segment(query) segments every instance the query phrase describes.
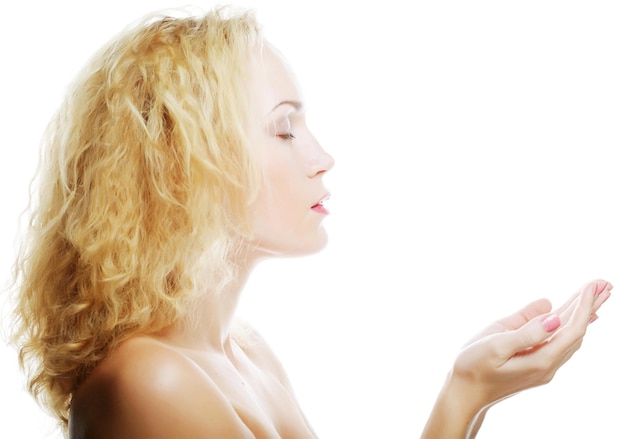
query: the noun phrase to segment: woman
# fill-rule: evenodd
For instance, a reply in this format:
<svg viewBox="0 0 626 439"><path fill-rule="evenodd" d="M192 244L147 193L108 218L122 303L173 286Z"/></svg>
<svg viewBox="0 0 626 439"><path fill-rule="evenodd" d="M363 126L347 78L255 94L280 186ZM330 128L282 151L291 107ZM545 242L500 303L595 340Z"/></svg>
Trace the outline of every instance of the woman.
<svg viewBox="0 0 626 439"><path fill-rule="evenodd" d="M92 59L49 127L32 226L18 262L19 295L17 336L22 363L30 368L30 389L57 417L71 438L316 437L277 358L258 333L235 319L238 299L254 266L266 257L309 254L323 249L327 238L322 224L329 195L321 180L334 164L306 127L303 98L291 69L277 50L264 40L253 15L220 8L198 18L155 17L123 33ZM580 346L586 327L612 290L610 283L599 280L586 285L555 313L547 300L539 300L489 327L459 354L424 429L423 438L462 438L475 435L489 406L523 389L546 383Z"/></svg>

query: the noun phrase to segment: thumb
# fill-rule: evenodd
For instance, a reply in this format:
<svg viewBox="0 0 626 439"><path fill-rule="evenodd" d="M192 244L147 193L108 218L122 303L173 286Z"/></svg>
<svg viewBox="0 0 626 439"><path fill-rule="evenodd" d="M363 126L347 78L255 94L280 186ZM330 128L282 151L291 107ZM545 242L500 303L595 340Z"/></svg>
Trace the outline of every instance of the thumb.
<svg viewBox="0 0 626 439"><path fill-rule="evenodd" d="M506 344L506 349L502 349L509 352L509 357L521 352L529 350L541 344L549 338L549 336L561 326L561 321L559 315L555 313L552 313L536 317L520 328L506 334L500 341Z"/></svg>

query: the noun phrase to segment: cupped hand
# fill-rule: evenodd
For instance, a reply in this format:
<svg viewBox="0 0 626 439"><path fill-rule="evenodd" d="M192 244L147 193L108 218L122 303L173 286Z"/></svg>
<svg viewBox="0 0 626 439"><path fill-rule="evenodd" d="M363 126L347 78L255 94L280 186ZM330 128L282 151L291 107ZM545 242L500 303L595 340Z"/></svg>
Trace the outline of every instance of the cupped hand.
<svg viewBox="0 0 626 439"><path fill-rule="evenodd" d="M523 390L548 383L557 371L579 349L589 324L597 319L597 310L610 297L612 286L608 281L596 280L585 285L557 310L551 313L551 303L545 299L534 301L512 315L495 322L468 343L458 356L455 362L451 378L466 397L473 399L472 404L483 409L511 395Z"/></svg>

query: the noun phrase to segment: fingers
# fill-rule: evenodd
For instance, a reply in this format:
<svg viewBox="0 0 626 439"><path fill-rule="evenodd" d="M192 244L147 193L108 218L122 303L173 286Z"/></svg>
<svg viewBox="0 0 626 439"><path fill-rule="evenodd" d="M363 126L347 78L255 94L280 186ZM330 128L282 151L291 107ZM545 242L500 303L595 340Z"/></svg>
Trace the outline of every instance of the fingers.
<svg viewBox="0 0 626 439"><path fill-rule="evenodd" d="M596 280L585 285L556 311L551 312L551 304L545 299L532 302L517 312L496 322L477 340L466 347L457 358L454 369L456 375L471 383L478 383L487 389L486 398L492 402L524 389L548 383L558 371L581 347L588 325L597 318L596 312L611 295L612 284L602 280Z"/></svg>
<svg viewBox="0 0 626 439"><path fill-rule="evenodd" d="M540 299L528 304L518 311L506 317L496 321L487 327L476 336L469 340L466 344L466 346L471 344L480 339L491 335L500 333L504 331L509 331L517 329L524 325L537 316L548 313L551 309L551 304L549 300L545 299Z"/></svg>
<svg viewBox="0 0 626 439"><path fill-rule="evenodd" d="M609 283L604 282L602 288L599 288L598 282L594 281L584 286L581 290L579 298L575 303L569 319L569 324L582 330L584 330L588 324L591 317L594 312L594 306L600 293L602 293L608 284ZM564 314L569 314L569 310Z"/></svg>
<svg viewBox="0 0 626 439"><path fill-rule="evenodd" d="M571 302L565 310L559 316L562 324L559 330L553 334L548 344L542 350L547 357L552 359L559 366L568 360L573 354L580 347L588 325L597 319L596 311L610 296L611 284L605 281L594 281L587 284L579 291L578 296L575 301Z"/></svg>
<svg viewBox="0 0 626 439"><path fill-rule="evenodd" d="M554 313L537 315L524 325L512 331L504 332L494 335L492 341L494 350L502 364L514 356L524 353L528 353L540 346L561 326L561 320L558 314Z"/></svg>
<svg viewBox="0 0 626 439"><path fill-rule="evenodd" d="M579 297L585 292L588 294L592 293L596 295L596 299L593 305L593 309L592 314L595 313L611 294L612 285L608 282L601 279L597 279L585 285L568 299L555 313L559 315L562 322L568 322L577 304ZM495 322L500 329L514 330L519 328L526 324L534 318L540 315L549 313L551 309L551 303L546 299L540 299L530 303L520 310L510 315Z"/></svg>
<svg viewBox="0 0 626 439"><path fill-rule="evenodd" d="M515 313L497 321L485 330L480 337L483 354L490 356L499 367L515 356L528 356L542 351L541 358L550 359L546 364L562 364L577 350L581 343L589 323L598 318L596 312L610 296L612 285L605 280L595 280L585 285L555 312L550 313L551 305L547 299L541 299L530 303Z"/></svg>
<svg viewBox="0 0 626 439"><path fill-rule="evenodd" d="M610 283L602 290L601 290L599 294L598 293L594 302L593 311L594 315L595 314L606 300L611 296L612 286Z"/></svg>
<svg viewBox="0 0 626 439"><path fill-rule="evenodd" d="M550 312L552 306L549 300L545 299L539 299L528 304L518 311L496 322L507 330L514 330L519 328L538 316Z"/></svg>
<svg viewBox="0 0 626 439"><path fill-rule="evenodd" d="M595 280L585 285L575 294L557 311L563 322L569 322L577 308L583 313L589 313L586 321L597 319L597 314L594 318L593 316L605 301L610 297L612 286L609 282L602 280Z"/></svg>

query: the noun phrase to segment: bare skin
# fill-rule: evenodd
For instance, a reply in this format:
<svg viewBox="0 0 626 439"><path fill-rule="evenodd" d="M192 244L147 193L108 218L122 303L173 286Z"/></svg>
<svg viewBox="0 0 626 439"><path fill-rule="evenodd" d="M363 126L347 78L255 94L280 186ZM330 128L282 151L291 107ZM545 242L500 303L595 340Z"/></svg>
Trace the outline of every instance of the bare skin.
<svg viewBox="0 0 626 439"><path fill-rule="evenodd" d="M193 349L173 345L169 340L157 337L140 337L132 339L122 345L98 367L75 395L70 423L71 438L187 438L208 437L249 438L312 438L316 437L298 404L296 398L282 367L268 346L258 335L252 333L245 347L230 339L225 342L224 349Z"/></svg>
<svg viewBox="0 0 626 439"><path fill-rule="evenodd" d="M611 295L612 285L605 280L596 280L585 285L562 306L552 313L550 301L541 299L529 304L517 312L492 324L470 341L458 356L434 406L430 417L422 434L422 439L469 439L475 437L489 408L495 404L521 391L549 383L560 367L567 362L580 347L589 324L597 319L597 311ZM544 325L546 316L558 316L557 324Z"/></svg>
<svg viewBox="0 0 626 439"><path fill-rule="evenodd" d="M259 147L264 176L263 187L252 209L255 234L239 267L240 278L220 294L207 290L193 313L195 325L178 323L158 333L135 337L124 342L99 364L73 396L69 427L71 439L130 438L170 439L225 438L316 438L315 434L300 407L282 366L265 341L253 330L238 332L234 319L238 302L250 272L259 261L270 256L290 256L317 252L325 245L327 237L321 223L326 213L323 203L328 194L322 183L322 177L333 165L333 160L319 145L306 126L301 95L293 74L279 53L270 46L265 46L261 59L257 59L254 90L258 101L257 115L266 121L265 136ZM589 323L595 320L597 310L609 298L612 285L599 279L586 285L559 309L551 312L551 304L544 299L532 303L510 316L496 322L472 340L458 356L422 434L422 439L465 439L475 436L489 407L503 399L525 389L547 383L580 346Z"/></svg>
<svg viewBox="0 0 626 439"><path fill-rule="evenodd" d="M239 280L219 294L206 290L203 301L193 311L194 326L180 322L160 332L130 339L120 345L92 372L73 396L69 426L71 439L126 438L178 439L217 438L316 438L315 434L304 415L282 366L264 340L254 330L237 331L234 317L239 299L250 271L262 259L275 255L288 256L317 252L326 245L326 233L321 224L326 212L322 205L328 194L322 183L322 177L333 165L333 159L321 148L305 124L302 97L294 75L280 54L267 44L261 53L254 53L256 73L254 77L258 115L267 121L259 149L265 179L256 203L252 206L255 235L239 265Z"/></svg>

